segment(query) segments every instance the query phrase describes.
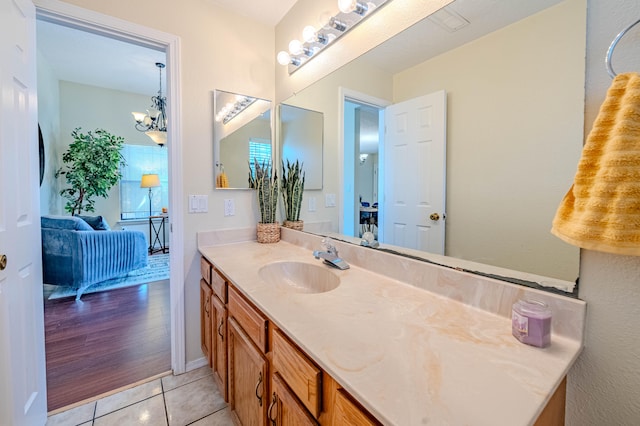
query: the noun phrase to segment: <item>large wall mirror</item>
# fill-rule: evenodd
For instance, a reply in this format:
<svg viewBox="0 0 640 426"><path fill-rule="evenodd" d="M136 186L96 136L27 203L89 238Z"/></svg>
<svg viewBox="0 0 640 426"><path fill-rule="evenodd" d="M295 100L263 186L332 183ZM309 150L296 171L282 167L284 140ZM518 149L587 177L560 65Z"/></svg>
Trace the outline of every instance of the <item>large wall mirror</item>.
<svg viewBox="0 0 640 426"><path fill-rule="evenodd" d="M447 7L303 90L284 102L325 113L325 135L340 135L347 109L336 111L338 97L346 91L357 105L359 93L366 99L381 99L385 105L396 104L442 90L446 91L446 153L445 190L446 208L444 257L436 257L438 263L457 265L455 258L486 265L488 273L518 277L547 285L556 285L573 293L579 266L579 250L552 236L549 231L556 208L571 184L582 146L583 138L586 25L586 0L506 1L456 0ZM369 151L367 157L344 152L344 179L370 179L380 192L398 177L384 173L384 156ZM359 194L345 192L345 209L336 209L332 227L341 222L340 231L350 229L341 221L351 220L347 208L358 209ZM378 177L351 172L371 159L378 162ZM358 182L326 182L326 186L357 187ZM359 243L357 223L345 238ZM371 116L371 102L361 102L363 115ZM370 202L379 202L380 216L384 215L383 193ZM345 148L337 143L326 148L338 153ZM447 28L446 22L464 24L457 28ZM373 105L374 109L384 114L384 105ZM388 229L377 229L384 236ZM423 258L434 258L425 252ZM326 136L325 145L333 137ZM415 256L416 250L406 250Z"/></svg>
<svg viewBox="0 0 640 426"><path fill-rule="evenodd" d="M214 90L214 160L215 180L214 184L216 189L248 189L249 164L255 157L260 163L273 160L273 150L271 126L271 101L249 96L220 90Z"/></svg>
<svg viewBox="0 0 640 426"><path fill-rule="evenodd" d="M282 161L293 163L299 161L303 163L305 174L305 190L322 190L323 178L323 136L324 128L323 113L285 104L280 104L279 109L279 123L278 139Z"/></svg>

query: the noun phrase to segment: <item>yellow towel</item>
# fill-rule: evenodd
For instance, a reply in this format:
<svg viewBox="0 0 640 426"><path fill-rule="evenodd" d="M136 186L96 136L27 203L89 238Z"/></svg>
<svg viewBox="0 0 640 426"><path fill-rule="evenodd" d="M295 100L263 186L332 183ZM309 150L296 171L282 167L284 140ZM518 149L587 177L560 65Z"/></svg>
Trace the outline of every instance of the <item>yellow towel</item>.
<svg viewBox="0 0 640 426"><path fill-rule="evenodd" d="M216 187L219 188L228 188L229 186L228 179L225 173L221 171L216 178Z"/></svg>
<svg viewBox="0 0 640 426"><path fill-rule="evenodd" d="M582 248L618 254L640 256L640 73L625 73L615 77L585 144L573 185L562 201L554 218L551 232L564 241Z"/></svg>

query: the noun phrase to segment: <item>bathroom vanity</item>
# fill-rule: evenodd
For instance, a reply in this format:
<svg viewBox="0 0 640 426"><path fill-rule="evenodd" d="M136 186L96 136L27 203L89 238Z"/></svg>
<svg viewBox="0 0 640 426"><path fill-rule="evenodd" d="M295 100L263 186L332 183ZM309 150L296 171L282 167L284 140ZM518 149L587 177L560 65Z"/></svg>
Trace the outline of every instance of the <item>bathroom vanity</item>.
<svg viewBox="0 0 640 426"><path fill-rule="evenodd" d="M566 375L582 349L586 305L581 301L409 259L400 258L367 248L335 242L341 256L352 266L346 270L332 269L311 255L321 244L321 237L283 228L280 243L263 245L251 240L251 233L216 231L198 234L202 270L201 291L202 347L222 393L230 405L235 420L241 424L313 425L366 424L411 425L415 424L534 425L563 425ZM551 347L542 349L522 344L511 335L511 305L520 298L539 298L551 306L554 315Z"/></svg>

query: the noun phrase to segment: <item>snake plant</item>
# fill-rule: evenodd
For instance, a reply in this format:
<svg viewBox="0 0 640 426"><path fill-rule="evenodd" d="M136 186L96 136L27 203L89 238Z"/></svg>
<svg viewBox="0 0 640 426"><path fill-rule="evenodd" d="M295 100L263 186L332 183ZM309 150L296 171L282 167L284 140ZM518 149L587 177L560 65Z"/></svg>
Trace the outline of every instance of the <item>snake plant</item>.
<svg viewBox="0 0 640 426"><path fill-rule="evenodd" d="M279 183L276 171L272 168L268 162L260 163L254 158L254 170L249 170L249 182L250 188L256 189L257 196L261 215L261 223L276 223L276 211L279 189Z"/></svg>
<svg viewBox="0 0 640 426"><path fill-rule="evenodd" d="M282 165L282 169L281 190L285 207L286 221L298 221L300 216L301 207L304 188L305 174L302 167L304 163L300 163L297 159L295 163L291 163L287 159L286 168L283 160Z"/></svg>

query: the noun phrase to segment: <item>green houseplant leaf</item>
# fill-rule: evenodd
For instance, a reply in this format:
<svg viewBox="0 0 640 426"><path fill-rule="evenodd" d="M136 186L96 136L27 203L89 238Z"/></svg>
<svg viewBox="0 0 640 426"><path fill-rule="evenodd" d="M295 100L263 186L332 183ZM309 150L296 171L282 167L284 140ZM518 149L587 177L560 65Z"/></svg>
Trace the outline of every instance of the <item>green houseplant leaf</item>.
<svg viewBox="0 0 640 426"><path fill-rule="evenodd" d="M282 171L281 188L285 209L286 221L299 221L304 188L305 176L303 169L303 163L300 163L297 159L295 163L290 163L288 159L285 166L284 160L282 163Z"/></svg>
<svg viewBox="0 0 640 426"><path fill-rule="evenodd" d="M113 135L105 130L99 128L93 132L81 133L81 128L76 128L71 134L74 140L62 157L64 164L55 174L56 178L62 176L66 177L66 183L69 187L60 191L60 195L67 199L65 210L73 215L81 213L82 211L91 212L95 211L95 197L107 198L111 188L118 183L122 176L119 168L126 164L121 152L125 138Z"/></svg>
<svg viewBox="0 0 640 426"><path fill-rule="evenodd" d="M254 158L254 164L255 174L250 167L249 176L249 187L256 189L261 217L260 223L276 223L276 212L279 189L279 183L277 173L268 162L260 163Z"/></svg>

